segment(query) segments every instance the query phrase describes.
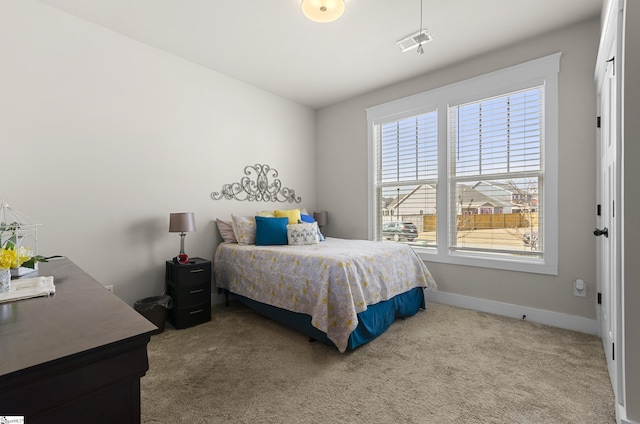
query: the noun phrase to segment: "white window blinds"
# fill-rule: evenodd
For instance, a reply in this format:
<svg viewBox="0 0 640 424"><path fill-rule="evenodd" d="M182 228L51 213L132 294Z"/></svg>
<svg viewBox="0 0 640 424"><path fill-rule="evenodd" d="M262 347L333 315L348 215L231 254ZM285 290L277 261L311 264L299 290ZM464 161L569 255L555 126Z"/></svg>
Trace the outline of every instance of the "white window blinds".
<svg viewBox="0 0 640 424"><path fill-rule="evenodd" d="M379 125L381 137L379 157L381 161L380 166L380 183L388 183L418 181L437 177L438 168L437 157L437 111Z"/></svg>

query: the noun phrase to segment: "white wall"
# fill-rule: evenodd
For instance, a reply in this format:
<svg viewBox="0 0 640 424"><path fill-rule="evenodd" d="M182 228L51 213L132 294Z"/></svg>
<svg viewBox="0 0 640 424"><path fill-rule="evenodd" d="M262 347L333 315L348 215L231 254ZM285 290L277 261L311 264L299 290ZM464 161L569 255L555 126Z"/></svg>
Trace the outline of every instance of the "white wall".
<svg viewBox="0 0 640 424"><path fill-rule="evenodd" d="M303 198L303 206L313 210L315 203L315 115L314 111L193 64L32 0L0 0L0 198L7 198L11 206L41 222L39 254L67 256L104 285L114 284L116 294L131 304L138 298L161 294L164 289L164 262L179 253L179 235L168 233L168 213L190 211L196 213L197 231L186 236L186 253L211 259L220 236L211 220L227 217L232 211L251 214L274 205L211 199L210 192L220 190L223 184L239 181L245 165L265 162L278 170L283 184L294 189Z"/></svg>
<svg viewBox="0 0 640 424"><path fill-rule="evenodd" d="M325 231L327 235L351 238L367 238L367 128L365 108L377 105L558 52L562 51L559 79L559 276L551 276L433 263L428 263L441 291L577 316L595 320L595 242L592 233L595 222L595 95L593 72L599 38L599 19L594 19L492 52L443 69L372 92L318 111L318 206L329 211L330 222ZM587 298L573 297L573 280L581 277L587 284ZM415 60L429 60L428 48Z"/></svg>

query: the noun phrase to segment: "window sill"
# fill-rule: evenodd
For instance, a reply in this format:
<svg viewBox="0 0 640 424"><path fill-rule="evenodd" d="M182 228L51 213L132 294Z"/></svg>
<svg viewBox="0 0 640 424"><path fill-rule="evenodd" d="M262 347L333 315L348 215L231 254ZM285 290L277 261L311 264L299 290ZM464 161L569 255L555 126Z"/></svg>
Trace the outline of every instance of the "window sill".
<svg viewBox="0 0 640 424"><path fill-rule="evenodd" d="M460 252L451 253L447 252L443 253L436 249L430 249L412 246L414 250L423 261L484 268L550 275L558 275L558 270L557 263L549 263L552 261L542 259L524 258L497 258L489 255Z"/></svg>

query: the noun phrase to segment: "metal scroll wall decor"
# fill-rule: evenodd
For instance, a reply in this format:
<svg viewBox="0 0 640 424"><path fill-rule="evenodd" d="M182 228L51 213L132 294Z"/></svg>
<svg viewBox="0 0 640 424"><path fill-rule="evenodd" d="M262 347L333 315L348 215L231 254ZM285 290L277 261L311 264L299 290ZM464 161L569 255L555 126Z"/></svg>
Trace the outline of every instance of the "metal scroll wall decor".
<svg viewBox="0 0 640 424"><path fill-rule="evenodd" d="M282 183L278 178L278 171L265 164L256 164L252 166L248 165L244 169L245 176L238 182L223 185L221 192L212 192L211 196L213 200L227 199L228 200L278 202L301 203L301 197L296 197L294 189L286 187L282 187Z"/></svg>

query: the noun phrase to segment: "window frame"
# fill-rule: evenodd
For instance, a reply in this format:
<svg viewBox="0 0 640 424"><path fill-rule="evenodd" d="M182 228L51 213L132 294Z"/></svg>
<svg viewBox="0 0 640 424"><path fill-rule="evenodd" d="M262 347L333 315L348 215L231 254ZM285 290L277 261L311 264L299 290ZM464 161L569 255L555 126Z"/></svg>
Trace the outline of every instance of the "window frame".
<svg viewBox="0 0 640 424"><path fill-rule="evenodd" d="M380 239L380 229L376 225L379 219L376 207L377 147L375 127L380 124L434 111L438 111L438 140L437 241L436 249L413 246L417 254L426 261L554 275L558 275L558 80L562 52L554 54L452 84L372 107L366 109L368 129L368 236L370 240ZM543 144L544 176L545 183L541 195L545 200L542 206L544 225L540 230L544 241L542 258L516 257L502 257L486 252L455 251L449 249L449 208L450 202L448 106L477 101L535 87L544 86L544 127Z"/></svg>

